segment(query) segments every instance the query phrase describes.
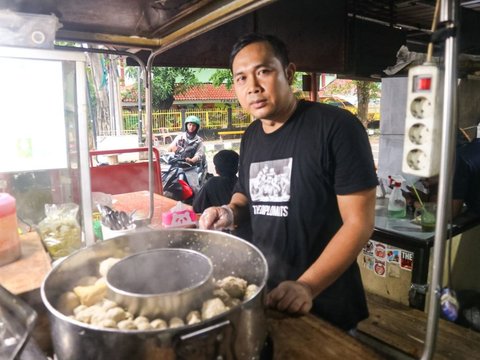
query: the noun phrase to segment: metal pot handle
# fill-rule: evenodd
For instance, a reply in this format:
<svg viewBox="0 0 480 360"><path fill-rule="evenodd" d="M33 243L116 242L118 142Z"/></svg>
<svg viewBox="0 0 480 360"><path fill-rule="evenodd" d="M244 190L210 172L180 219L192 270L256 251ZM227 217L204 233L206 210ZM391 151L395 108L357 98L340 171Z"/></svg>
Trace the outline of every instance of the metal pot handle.
<svg viewBox="0 0 480 360"><path fill-rule="evenodd" d="M231 331L227 331L231 328L231 323L228 319L207 327L201 328L190 333L180 335L174 345L177 359L222 359L231 358L232 354L227 355L225 352L229 353L230 351L229 346L221 346L227 344L231 336Z"/></svg>

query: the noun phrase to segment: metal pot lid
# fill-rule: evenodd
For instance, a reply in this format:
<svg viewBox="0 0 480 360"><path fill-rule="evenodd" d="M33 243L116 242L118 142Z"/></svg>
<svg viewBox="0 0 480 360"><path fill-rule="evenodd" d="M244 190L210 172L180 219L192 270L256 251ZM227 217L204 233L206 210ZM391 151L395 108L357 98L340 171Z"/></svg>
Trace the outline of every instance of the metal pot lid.
<svg viewBox="0 0 480 360"><path fill-rule="evenodd" d="M213 268L212 261L206 256L194 250L179 248L165 248L145 251L128 256L111 267L106 276L106 280L109 291L109 298L128 309L132 314L150 317L161 316L170 318L174 316L182 317L199 306L211 292L213 285Z"/></svg>

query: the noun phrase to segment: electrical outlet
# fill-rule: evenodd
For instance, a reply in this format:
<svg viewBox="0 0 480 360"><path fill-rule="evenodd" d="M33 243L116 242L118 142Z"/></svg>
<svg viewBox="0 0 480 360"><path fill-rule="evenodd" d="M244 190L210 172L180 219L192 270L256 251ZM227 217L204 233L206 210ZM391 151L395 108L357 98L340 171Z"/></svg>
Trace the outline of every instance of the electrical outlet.
<svg viewBox="0 0 480 360"><path fill-rule="evenodd" d="M413 149L415 150L412 150L407 154L406 159L408 165L410 169L412 169L416 171L422 171L426 169L428 165L428 156L423 151L418 149Z"/></svg>
<svg viewBox="0 0 480 360"><path fill-rule="evenodd" d="M430 100L424 97L415 97L411 103L410 108L410 112L413 117L417 119L423 119L432 115L432 104Z"/></svg>
<svg viewBox="0 0 480 360"><path fill-rule="evenodd" d="M431 65L421 65L411 68L409 71L405 128L404 147L402 165L402 171L405 173L425 177L436 176L439 172L441 136L443 86L443 73L437 66Z"/></svg>
<svg viewBox="0 0 480 360"><path fill-rule="evenodd" d="M428 141L428 140L430 136L430 132L429 127L428 127L423 124L417 124L419 123L412 125L408 130L408 135L409 139L412 143L417 145L421 145Z"/></svg>

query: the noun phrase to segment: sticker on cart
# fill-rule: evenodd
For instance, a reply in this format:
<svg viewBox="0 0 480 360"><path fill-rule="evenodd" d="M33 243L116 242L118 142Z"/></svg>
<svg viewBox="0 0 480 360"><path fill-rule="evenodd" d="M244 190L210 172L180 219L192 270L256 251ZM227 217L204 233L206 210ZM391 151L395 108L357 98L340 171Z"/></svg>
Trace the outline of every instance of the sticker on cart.
<svg viewBox="0 0 480 360"><path fill-rule="evenodd" d="M373 256L365 255L363 257L363 266L367 269L371 271L375 270L374 269L375 260Z"/></svg>
<svg viewBox="0 0 480 360"><path fill-rule="evenodd" d="M376 243L375 246L374 251L374 255L376 259L382 260L386 260L386 256L387 256L386 252L387 248L386 245L385 245L381 243Z"/></svg>
<svg viewBox="0 0 480 360"><path fill-rule="evenodd" d="M368 241L364 247L363 250L363 254L373 256L373 253L375 245L376 242L372 240L368 240Z"/></svg>
<svg viewBox="0 0 480 360"><path fill-rule="evenodd" d="M381 260L375 259L374 269L374 273L379 276L384 277L386 276L386 262Z"/></svg>
<svg viewBox="0 0 480 360"><path fill-rule="evenodd" d="M400 266L402 269L411 271L413 266L413 263L414 255L412 252L402 251L401 250Z"/></svg>
<svg viewBox="0 0 480 360"><path fill-rule="evenodd" d="M399 264L400 262L400 250L396 248L387 248L387 261L390 263Z"/></svg>

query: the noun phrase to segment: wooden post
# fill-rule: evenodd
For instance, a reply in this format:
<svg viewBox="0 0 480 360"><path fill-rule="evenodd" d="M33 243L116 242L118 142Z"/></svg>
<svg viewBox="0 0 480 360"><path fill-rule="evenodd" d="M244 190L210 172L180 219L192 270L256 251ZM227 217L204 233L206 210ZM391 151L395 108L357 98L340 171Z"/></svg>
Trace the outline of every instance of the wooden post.
<svg viewBox="0 0 480 360"><path fill-rule="evenodd" d="M316 102L318 99L318 88L317 73L313 72L310 75L310 80L311 84L310 89L310 99L312 102Z"/></svg>
<svg viewBox="0 0 480 360"><path fill-rule="evenodd" d="M228 105L227 110L227 129L231 130L232 128L233 130L232 117L232 109L230 105Z"/></svg>

